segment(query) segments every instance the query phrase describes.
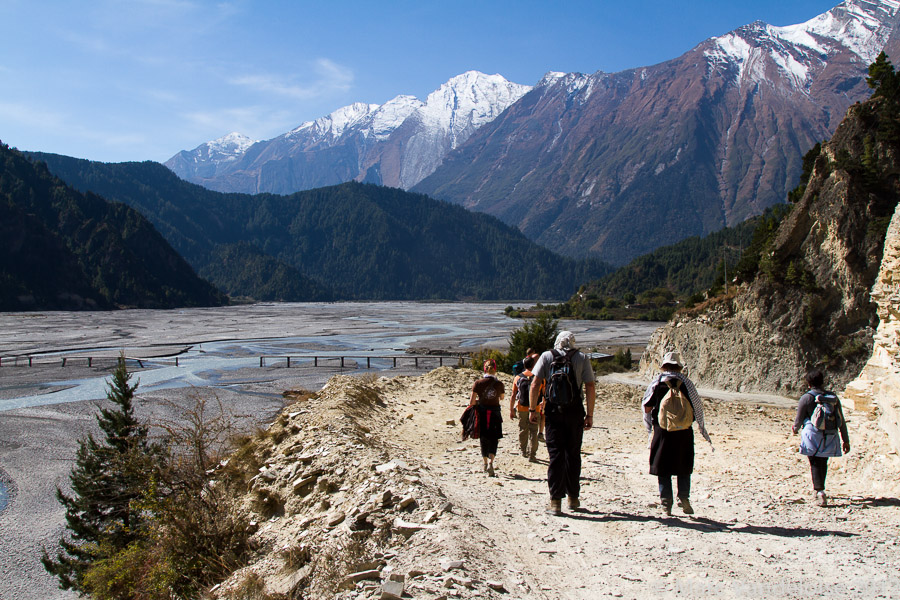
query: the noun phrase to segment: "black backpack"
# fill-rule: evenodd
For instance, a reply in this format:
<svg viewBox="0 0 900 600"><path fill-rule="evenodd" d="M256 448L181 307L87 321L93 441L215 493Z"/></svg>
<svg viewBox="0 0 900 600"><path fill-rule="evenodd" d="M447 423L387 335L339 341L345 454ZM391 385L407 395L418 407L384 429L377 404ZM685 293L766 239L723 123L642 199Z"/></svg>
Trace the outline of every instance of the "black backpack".
<svg viewBox="0 0 900 600"><path fill-rule="evenodd" d="M517 398L519 406L530 407L530 386L531 388L532 377L525 377L524 375L520 374L517 384Z"/></svg>
<svg viewBox="0 0 900 600"><path fill-rule="evenodd" d="M548 380L545 396L548 404L560 407L567 407L581 401L581 393L575 375L575 369L571 359L578 350L573 349L565 352L553 349L552 353L553 359L550 366L547 380Z"/></svg>

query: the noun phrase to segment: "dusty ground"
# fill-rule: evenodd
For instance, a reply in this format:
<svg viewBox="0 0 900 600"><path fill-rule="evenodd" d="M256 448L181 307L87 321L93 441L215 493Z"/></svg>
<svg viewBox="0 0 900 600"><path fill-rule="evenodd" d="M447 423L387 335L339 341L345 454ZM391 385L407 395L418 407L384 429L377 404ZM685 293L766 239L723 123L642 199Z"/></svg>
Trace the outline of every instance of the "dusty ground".
<svg viewBox="0 0 900 600"><path fill-rule="evenodd" d="M326 412L347 403L346 380L334 380L318 400L286 409L290 431L267 463L273 482L262 487L284 507L259 533L263 550L254 564L218 591L224 599L251 570L267 575L269 593L321 589L323 577L337 578L344 573L311 569L295 573L277 557L302 539L325 554L353 546L354 524L369 519L381 542L360 555L371 563L343 565L346 571L380 568L381 573L344 586L343 598L379 598L382 590L377 579L404 574L406 598L595 598L608 596L630 598L806 598L814 595L842 598L900 598L900 507L897 457L887 454L871 424L854 418L850 428L855 447L849 457L832 460L828 483L831 505L823 510L813 504L807 461L796 453L797 439L789 434L793 410L744 403L707 401L707 424L716 447L715 453L699 436L692 499L697 514L664 516L657 503L655 478L647 474L647 437L639 418L640 387L601 383L594 428L584 436L582 509L559 516L546 515L546 452L542 446L537 465L518 455L515 428L506 423L496 464L498 478L483 475L477 440L460 443L458 419L477 372L442 368L425 376L371 382L383 405L336 416ZM300 498L290 486L304 468L331 482ZM408 523L432 523L406 539L398 534L397 517ZM394 503L380 500L383 490L393 491ZM402 495L414 501L407 509L396 503Z"/></svg>
<svg viewBox="0 0 900 600"><path fill-rule="evenodd" d="M213 340L278 339L295 336L304 340L296 352L344 338L350 348L405 349L413 344L442 352L472 351L473 346L503 347L509 332L522 323L504 316L502 304L404 303L269 304L165 311L141 310L92 312L0 313L0 405L10 406L21 396L68 389L70 379L106 377L122 351L129 357L170 356ZM96 431L96 401L86 401L0 410L0 478L12 492L8 507L0 512L0 600L39 600L75 598L73 594L60 591L38 562L42 546L52 548L63 531L63 513L54 496L57 485L65 489L79 438ZM296 386L316 390L340 370L328 367L284 369L277 366L196 374L196 388L148 390L146 385L138 389L137 415L151 421L167 413L162 403L190 404L194 391L217 395L234 413L248 415L248 428L269 424L284 404L280 391ZM585 343L607 346L627 343L637 348L646 342L655 324L642 322L614 323L579 322L569 325ZM61 367L58 352L81 353L97 359L90 368L82 356ZM417 369L397 368L386 374L422 373Z"/></svg>
<svg viewBox="0 0 900 600"><path fill-rule="evenodd" d="M246 571L259 570L273 586L273 596L302 582L305 590L339 587L343 570L352 566L377 569L376 580L363 578L338 592L346 598L379 598L382 577L405 574L405 597L560 598L750 597L803 598L811 596L900 598L896 565L900 564L900 466L869 419L851 414L852 453L831 463L828 485L833 505L823 510L813 506L807 463L796 452L797 438L788 435L793 416L791 402L775 397L729 395L708 389L707 423L717 449L714 453L699 437L692 497L696 515L664 517L657 506L655 478L647 474L647 440L639 416L640 376L610 377L600 387L595 429L585 435L582 510L556 518L546 514L546 450L533 465L517 454L516 424L507 422L497 461L497 479L482 475L477 441L459 442L458 420L477 372L443 368L424 376L366 380L381 400L372 410L341 413L351 381L340 377L324 388L320 399L284 411L290 432L270 458L275 480L259 484L284 500L281 511L260 521L260 551ZM92 429L95 402L81 402L0 412L0 475L15 481L13 502L0 515L0 600L65 598L36 562L41 546L52 544L61 532L62 512L52 496L55 485L64 485L78 438ZM344 319L303 319L299 330L267 308L247 308L238 319L224 323L220 313L193 315L152 313L135 329L133 313L123 322L87 322L75 315L67 326L36 315L26 324L18 316L0 315L0 352L14 346L33 352L107 343L113 356L123 345L155 354L208 338L190 337L213 327L217 339L255 335L316 334L345 327ZM236 413L252 415L254 423L272 423L282 409L281 391L295 386L317 391L334 372L273 369L231 374L238 383L215 391ZM322 571L286 568L283 550L305 545L324 556L348 556L361 547L351 528L365 516L382 535L379 550L353 565L349 559ZM4 362L0 397L15 397L17 385L30 387L49 380L47 372L7 366ZM162 399L186 403L194 392L213 393L208 388L140 394L138 409L143 417L159 417ZM311 469L328 475L321 487L295 492L291 485ZM375 320L359 326L367 333L383 327ZM412 534L403 522L431 526Z"/></svg>

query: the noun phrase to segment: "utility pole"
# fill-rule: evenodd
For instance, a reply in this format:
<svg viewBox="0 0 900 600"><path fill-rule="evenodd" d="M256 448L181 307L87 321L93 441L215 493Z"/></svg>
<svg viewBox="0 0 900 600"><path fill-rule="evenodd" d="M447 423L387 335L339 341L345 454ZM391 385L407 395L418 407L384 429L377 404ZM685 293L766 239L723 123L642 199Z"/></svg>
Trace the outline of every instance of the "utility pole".
<svg viewBox="0 0 900 600"><path fill-rule="evenodd" d="M724 291L726 296L728 291L727 288L728 284L727 273L727 255L726 250L736 250L740 252L739 257L743 254L743 248L739 247L731 246L727 244L723 244L722 248L723 254L723 261L724 283Z"/></svg>
<svg viewBox="0 0 900 600"><path fill-rule="evenodd" d="M727 278L727 255L725 251L726 248L723 244L723 262L724 284L724 292L727 297L728 293L727 286L728 279Z"/></svg>

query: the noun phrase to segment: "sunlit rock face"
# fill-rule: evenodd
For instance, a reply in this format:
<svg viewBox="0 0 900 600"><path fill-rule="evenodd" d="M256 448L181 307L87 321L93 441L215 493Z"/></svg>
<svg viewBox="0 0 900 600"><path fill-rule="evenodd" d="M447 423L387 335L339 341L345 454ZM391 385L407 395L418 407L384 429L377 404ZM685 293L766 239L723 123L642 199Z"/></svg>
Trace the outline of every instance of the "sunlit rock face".
<svg viewBox="0 0 900 600"><path fill-rule="evenodd" d="M894 450L900 453L900 208L893 216L886 238L884 253L878 277L871 291L871 298L878 306L877 310L879 322L875 335L872 355L859 377L847 385L844 395L845 404L855 409L877 417L880 426L887 432Z"/></svg>

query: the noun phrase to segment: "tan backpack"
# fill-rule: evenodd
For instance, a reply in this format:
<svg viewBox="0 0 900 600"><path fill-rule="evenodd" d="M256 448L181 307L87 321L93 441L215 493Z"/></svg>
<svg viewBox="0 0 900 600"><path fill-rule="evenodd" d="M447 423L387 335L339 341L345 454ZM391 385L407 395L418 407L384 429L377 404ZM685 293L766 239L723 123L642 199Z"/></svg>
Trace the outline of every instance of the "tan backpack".
<svg viewBox="0 0 900 600"><path fill-rule="evenodd" d="M669 388L659 405L658 418L659 426L668 431L678 431L688 429L693 425L694 413L690 401L682 389L680 380L674 377L665 381Z"/></svg>

